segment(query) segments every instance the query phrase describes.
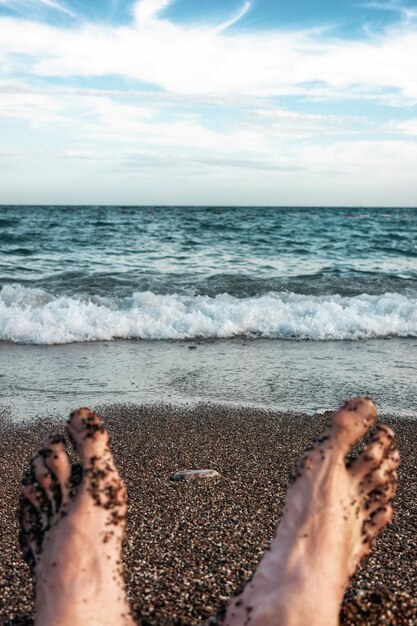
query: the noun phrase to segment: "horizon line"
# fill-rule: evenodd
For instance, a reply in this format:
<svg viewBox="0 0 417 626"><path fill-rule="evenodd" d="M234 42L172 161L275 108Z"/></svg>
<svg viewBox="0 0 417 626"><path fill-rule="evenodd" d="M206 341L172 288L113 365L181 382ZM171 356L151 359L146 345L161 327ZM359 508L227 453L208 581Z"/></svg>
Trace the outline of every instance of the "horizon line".
<svg viewBox="0 0 417 626"><path fill-rule="evenodd" d="M256 209L260 208L283 209L294 209L292 208L305 209L380 209L387 210L392 209L417 210L417 205L389 205L385 206L381 205L311 205L297 204L291 205L285 204L281 205L263 204L256 205L230 204L127 204L86 204L70 203L66 204L44 203L11 203L0 203L0 208L46 207L65 208L141 208L208 208L217 208L230 209L239 208Z"/></svg>

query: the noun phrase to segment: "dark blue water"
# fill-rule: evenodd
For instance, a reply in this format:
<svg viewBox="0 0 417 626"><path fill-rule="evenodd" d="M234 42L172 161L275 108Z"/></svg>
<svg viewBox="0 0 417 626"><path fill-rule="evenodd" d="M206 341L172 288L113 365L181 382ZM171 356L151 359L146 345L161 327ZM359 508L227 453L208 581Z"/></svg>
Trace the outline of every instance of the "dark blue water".
<svg viewBox="0 0 417 626"><path fill-rule="evenodd" d="M118 337L148 339L205 337L210 338L241 336L295 339L357 339L373 337L417 336L417 210L385 209L274 208L0 207L0 339L29 343L60 343L109 339Z"/></svg>

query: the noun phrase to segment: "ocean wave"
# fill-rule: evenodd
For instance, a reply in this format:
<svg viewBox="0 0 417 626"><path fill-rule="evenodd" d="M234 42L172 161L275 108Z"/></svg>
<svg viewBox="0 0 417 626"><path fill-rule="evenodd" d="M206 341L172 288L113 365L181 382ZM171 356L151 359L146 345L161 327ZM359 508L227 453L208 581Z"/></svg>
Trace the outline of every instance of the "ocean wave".
<svg viewBox="0 0 417 626"><path fill-rule="evenodd" d="M138 292L129 297L119 298L92 296L55 296L41 289L35 289L14 284L4 286L0 292L0 340L31 344L58 344L119 339L137 339L150 340L167 339L230 338L239 336L283 339L346 340L393 337L417 337L417 299L394 293L386 293L380 296L364 294L352 297L343 297L339 295L323 295L319 296L272 292L255 297L239 298L226 294L213 297L202 295L158 295L150 291Z"/></svg>

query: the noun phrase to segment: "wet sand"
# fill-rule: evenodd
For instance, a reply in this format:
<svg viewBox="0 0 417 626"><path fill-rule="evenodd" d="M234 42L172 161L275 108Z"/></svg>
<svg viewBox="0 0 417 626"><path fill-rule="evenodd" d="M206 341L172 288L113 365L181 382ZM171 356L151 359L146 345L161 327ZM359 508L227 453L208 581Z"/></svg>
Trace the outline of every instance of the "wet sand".
<svg viewBox="0 0 417 626"><path fill-rule="evenodd" d="M139 624L148 625L201 625L246 582L272 539L282 508L289 473L297 457L322 428L326 417L209 405L186 407L120 405L104 407L101 411L109 427L116 461L127 484L130 504L124 555L129 595ZM401 452L400 483L394 520L379 539L372 555L361 567L346 595L341 622L345 625L417 625L417 566L417 422L401 418L383 419L397 430ZM30 457L37 449L46 430L63 428L63 419L49 417L30 424L11 424L5 411L0 416L0 461L2 477L0 484L1 565L0 570L0 623L4 626L32 624L33 602L29 572L19 553L16 509L21 474ZM182 483L169 481L169 476L179 469L214 468L222 474L220 479Z"/></svg>

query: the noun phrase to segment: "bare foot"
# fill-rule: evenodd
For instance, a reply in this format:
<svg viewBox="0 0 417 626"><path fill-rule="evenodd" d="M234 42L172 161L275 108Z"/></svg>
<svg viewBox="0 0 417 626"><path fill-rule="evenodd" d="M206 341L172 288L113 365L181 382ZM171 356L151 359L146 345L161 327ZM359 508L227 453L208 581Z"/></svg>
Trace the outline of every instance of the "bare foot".
<svg viewBox="0 0 417 626"><path fill-rule="evenodd" d="M331 416L327 430L299 460L293 483L287 493L285 509L274 540L244 591L231 602L223 619L224 626L336 626L339 622L339 611L347 583L363 557L368 554L377 535L392 517L391 501L396 491L396 469L400 461L394 434L387 426L379 426L374 437L355 461L347 466L345 456L351 446L364 435L375 422L376 412L374 404L366 398L357 398L348 402Z"/></svg>
<svg viewBox="0 0 417 626"><path fill-rule="evenodd" d="M121 547L124 531L127 502L125 488L114 464L110 450L108 434L99 416L85 407L72 413L68 425L68 432L81 458L82 466L71 467L63 439L59 437L50 437L45 440L42 449L32 462L31 468L23 480L23 494L21 502L21 542L25 557L32 567L36 589L36 626L85 626L89 624L115 626L130 626L134 624L126 597L121 562Z"/></svg>

